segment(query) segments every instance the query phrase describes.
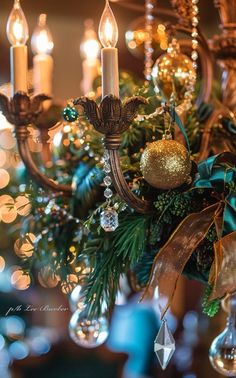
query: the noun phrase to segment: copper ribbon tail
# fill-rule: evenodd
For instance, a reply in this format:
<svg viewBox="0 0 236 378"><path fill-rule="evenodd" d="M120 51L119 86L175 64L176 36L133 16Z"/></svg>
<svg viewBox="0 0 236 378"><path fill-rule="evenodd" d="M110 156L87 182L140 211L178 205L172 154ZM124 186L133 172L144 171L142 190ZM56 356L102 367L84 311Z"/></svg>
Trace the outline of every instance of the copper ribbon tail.
<svg viewBox="0 0 236 378"><path fill-rule="evenodd" d="M205 237L209 229L219 215L222 211L223 203L219 202L206 208L200 212L191 214L184 219L167 242L158 253L154 261L149 282L142 298L142 300L149 300L156 298L158 302L159 310L160 308L161 318L163 318L169 307L173 298L178 280L183 271L186 264L197 247Z"/></svg>
<svg viewBox="0 0 236 378"><path fill-rule="evenodd" d="M236 292L236 232L232 232L222 238L214 244L215 258L213 268L213 290L210 299L211 300L224 297L226 294Z"/></svg>

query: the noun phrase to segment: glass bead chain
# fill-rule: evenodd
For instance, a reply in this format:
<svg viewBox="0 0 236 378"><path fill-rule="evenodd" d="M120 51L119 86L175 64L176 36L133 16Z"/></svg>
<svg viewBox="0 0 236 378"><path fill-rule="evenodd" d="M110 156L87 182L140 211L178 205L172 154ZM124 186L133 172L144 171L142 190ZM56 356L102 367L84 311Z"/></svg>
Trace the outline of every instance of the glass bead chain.
<svg viewBox="0 0 236 378"><path fill-rule="evenodd" d="M110 187L111 187L112 183L111 172L111 168L109 156L109 152L105 149L103 157L104 163L103 170L105 174L105 176L103 182L106 188L104 192L104 195L106 199L106 207L100 216L100 224L104 231L109 232L115 231L119 224L118 219L118 214L114 208L110 205L110 201L113 195L113 192Z"/></svg>
<svg viewBox="0 0 236 378"><path fill-rule="evenodd" d="M145 23L146 37L144 49L145 49L145 68L144 72L146 80L150 81L151 79L151 75L153 63L154 63L153 58L153 51L154 53L153 46L153 28L154 18L153 11L155 6L157 2L156 0L145 0Z"/></svg>
<svg viewBox="0 0 236 378"><path fill-rule="evenodd" d="M191 27L192 47L191 58L193 62L193 71L189 85L185 94L185 100L183 104L178 107L180 109L177 109L178 113L181 113L183 109L188 109L191 107L193 94L195 89L195 86L197 78L197 70L198 50L197 52L198 46L198 26L199 22L198 15L199 15L198 2L200 0L191 0L190 5L191 3L191 23L192 29Z"/></svg>

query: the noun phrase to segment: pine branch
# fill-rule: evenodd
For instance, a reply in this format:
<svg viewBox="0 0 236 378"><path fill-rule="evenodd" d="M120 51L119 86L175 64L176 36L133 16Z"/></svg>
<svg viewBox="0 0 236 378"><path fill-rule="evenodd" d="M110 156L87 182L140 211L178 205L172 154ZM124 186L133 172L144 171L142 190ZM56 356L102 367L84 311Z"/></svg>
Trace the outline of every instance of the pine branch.
<svg viewBox="0 0 236 378"><path fill-rule="evenodd" d="M101 232L101 234L96 236L96 243L92 246L88 241L90 255L92 253L94 257L93 260L94 264L92 273L89 278L87 284L84 289L89 316L98 316L101 312L101 307L104 302L106 303L108 308L114 305L116 296L119 286L119 282L120 276L128 271L131 265L138 261L145 249L146 245L146 234L149 221L149 217L145 216L131 214L120 219L120 226L112 235L107 233ZM89 250L85 248L85 254Z"/></svg>

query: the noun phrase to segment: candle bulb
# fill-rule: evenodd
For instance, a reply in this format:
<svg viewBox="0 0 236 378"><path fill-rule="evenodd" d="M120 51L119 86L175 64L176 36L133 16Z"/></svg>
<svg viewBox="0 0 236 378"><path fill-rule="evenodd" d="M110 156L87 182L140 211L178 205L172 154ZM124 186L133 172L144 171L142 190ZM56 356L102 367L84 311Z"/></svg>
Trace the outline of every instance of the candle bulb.
<svg viewBox="0 0 236 378"><path fill-rule="evenodd" d="M34 90L35 94L43 93L50 96L52 95L52 87L53 65L53 59L51 55L54 46L51 33L48 27L46 22L47 18L46 14L40 14L37 27L35 29L31 39L31 45L32 51L35 55L33 59L33 82Z"/></svg>
<svg viewBox="0 0 236 378"><path fill-rule="evenodd" d="M109 4L109 1L107 0L101 19L99 27L99 37L102 44L103 48L101 52L102 68L102 93L104 98L107 95L113 95L119 98L119 81L118 58L118 49L115 47L118 41L118 27L113 13Z"/></svg>
<svg viewBox="0 0 236 378"><path fill-rule="evenodd" d="M100 44L97 38L97 36L93 26L93 21L89 19L85 21L85 32L80 47L81 56L83 60L82 65L83 72L82 89L84 94L90 94L93 90L93 85L94 79L98 76L100 69L100 62L98 57L100 50Z"/></svg>
<svg viewBox="0 0 236 378"><path fill-rule="evenodd" d="M13 8L8 19L7 26L7 35L8 39L11 44L10 55L11 77L11 81L13 89L13 94L19 91L27 92L28 90L27 80L28 68L28 59L27 55L28 53L27 46L25 46L29 36L28 25L19 0L15 0Z"/></svg>

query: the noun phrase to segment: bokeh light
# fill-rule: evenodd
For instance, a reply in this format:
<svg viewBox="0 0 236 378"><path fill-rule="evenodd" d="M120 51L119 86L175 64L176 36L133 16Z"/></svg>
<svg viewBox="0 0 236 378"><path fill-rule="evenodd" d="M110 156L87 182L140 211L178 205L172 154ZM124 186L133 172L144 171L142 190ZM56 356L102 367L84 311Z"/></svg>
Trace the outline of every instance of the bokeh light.
<svg viewBox="0 0 236 378"><path fill-rule="evenodd" d="M17 215L17 211L15 206L15 202L13 198L11 196L7 195L3 195L1 196L0 197L0 219L5 223L11 223L16 219Z"/></svg>
<svg viewBox="0 0 236 378"><path fill-rule="evenodd" d="M15 201L15 204L18 214L22 216L26 216L30 214L31 209L31 205L29 197L28 197L24 195L21 195L17 197Z"/></svg>
<svg viewBox="0 0 236 378"><path fill-rule="evenodd" d="M27 358L29 354L29 348L25 342L21 341L17 341L13 343L9 346L9 352L12 358L17 360L21 360Z"/></svg>
<svg viewBox="0 0 236 378"><path fill-rule="evenodd" d="M7 159L7 155L5 151L2 149L0 149L0 167L3 167L5 164Z"/></svg>
<svg viewBox="0 0 236 378"><path fill-rule="evenodd" d="M6 129L0 132L0 147L1 147L8 150L13 149L16 145L16 140L13 136L12 130L9 128Z"/></svg>
<svg viewBox="0 0 236 378"><path fill-rule="evenodd" d="M8 172L4 169L0 169L0 189L2 189L6 187L9 183L10 179L10 176Z"/></svg>
<svg viewBox="0 0 236 378"><path fill-rule="evenodd" d="M23 319L17 316L9 316L5 318L1 318L2 330L5 336L12 340L16 340L20 339L24 336L25 328L25 323Z"/></svg>
<svg viewBox="0 0 236 378"><path fill-rule="evenodd" d="M5 260L1 255L0 258L0 273L2 273L4 271L5 267Z"/></svg>
<svg viewBox="0 0 236 378"><path fill-rule="evenodd" d="M14 288L18 290L25 290L29 288L31 281L30 276L26 273L23 272L21 268L17 268L12 274L11 277L11 283Z"/></svg>

